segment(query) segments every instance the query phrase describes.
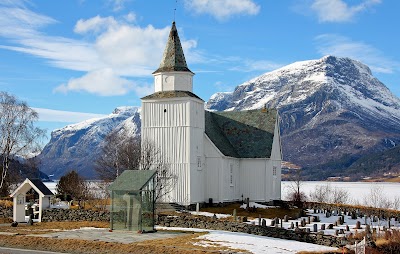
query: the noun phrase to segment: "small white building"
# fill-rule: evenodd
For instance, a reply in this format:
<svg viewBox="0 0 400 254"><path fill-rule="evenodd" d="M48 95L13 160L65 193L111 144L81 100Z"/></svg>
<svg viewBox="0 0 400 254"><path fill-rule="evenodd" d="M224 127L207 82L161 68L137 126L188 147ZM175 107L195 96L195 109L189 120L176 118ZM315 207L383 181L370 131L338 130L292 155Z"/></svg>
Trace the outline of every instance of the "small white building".
<svg viewBox="0 0 400 254"><path fill-rule="evenodd" d="M142 140L151 141L160 149L171 171L178 178L174 189L167 197L165 201L184 205L207 202L211 199L213 203L238 201L248 197L252 201L265 202L281 199L281 148L278 112L274 109L262 109L246 111L212 112L204 110L204 101L193 93L193 78L194 74L187 66L175 23L173 22L160 67L153 73L155 81L155 93L142 98Z"/></svg>
<svg viewBox="0 0 400 254"><path fill-rule="evenodd" d="M40 179L30 179L26 178L26 180L19 185L19 187L9 196L13 197L13 220L17 222L26 222L26 212L27 204L29 204L30 200L27 200L27 194L32 188L37 194L39 200L31 200L36 203L33 210L35 221L41 222L43 209L50 208L51 199L54 195L43 183Z"/></svg>

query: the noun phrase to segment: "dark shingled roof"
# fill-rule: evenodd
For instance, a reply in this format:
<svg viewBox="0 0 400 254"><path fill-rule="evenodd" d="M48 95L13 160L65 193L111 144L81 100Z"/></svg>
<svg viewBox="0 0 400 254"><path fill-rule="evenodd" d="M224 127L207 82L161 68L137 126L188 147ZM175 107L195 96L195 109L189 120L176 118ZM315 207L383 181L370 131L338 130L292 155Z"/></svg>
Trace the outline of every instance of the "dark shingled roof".
<svg viewBox="0 0 400 254"><path fill-rule="evenodd" d="M40 179L35 179L37 178L33 179L29 178L29 179L40 191L41 192L45 195L54 195L54 193L49 190Z"/></svg>
<svg viewBox="0 0 400 254"><path fill-rule="evenodd" d="M186 97L191 97L199 99L203 101L202 99L193 93L188 91L170 90L172 91L162 91L154 93L145 97L141 98L142 100L151 99L165 99L169 98Z"/></svg>
<svg viewBox="0 0 400 254"><path fill-rule="evenodd" d="M121 175L117 177L114 181L108 188L108 190L123 191L139 191L153 178L157 171L155 170L125 170Z"/></svg>
<svg viewBox="0 0 400 254"><path fill-rule="evenodd" d="M171 72L176 71L191 72L187 66L184 54L175 24L173 21L166 47L164 51L162 60L159 67L153 74L161 72Z"/></svg>
<svg viewBox="0 0 400 254"><path fill-rule="evenodd" d="M271 154L275 126L277 115L276 109L257 109L259 110L239 111L213 112L207 111L205 113L205 130L206 134L210 139L223 154L227 156L239 158L270 158Z"/></svg>

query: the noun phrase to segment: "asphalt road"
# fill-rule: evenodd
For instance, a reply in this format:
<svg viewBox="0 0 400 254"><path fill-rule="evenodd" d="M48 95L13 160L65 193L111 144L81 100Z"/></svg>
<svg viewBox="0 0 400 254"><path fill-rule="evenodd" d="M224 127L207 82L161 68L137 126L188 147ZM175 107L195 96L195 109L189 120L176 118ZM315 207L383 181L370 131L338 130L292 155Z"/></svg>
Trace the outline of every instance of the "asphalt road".
<svg viewBox="0 0 400 254"><path fill-rule="evenodd" d="M0 247L0 254L35 254L62 254L58 252L41 251L35 250L22 249L8 248Z"/></svg>

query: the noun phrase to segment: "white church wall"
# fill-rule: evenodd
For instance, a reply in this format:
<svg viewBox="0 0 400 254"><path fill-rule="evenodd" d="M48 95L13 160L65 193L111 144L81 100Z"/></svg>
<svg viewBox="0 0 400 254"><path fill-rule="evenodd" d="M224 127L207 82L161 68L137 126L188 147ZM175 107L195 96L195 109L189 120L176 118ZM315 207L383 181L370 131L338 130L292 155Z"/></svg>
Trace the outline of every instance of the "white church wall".
<svg viewBox="0 0 400 254"><path fill-rule="evenodd" d="M155 77L154 82L155 88L155 92L164 91L180 90L181 91L188 91L192 92L193 88L192 87L192 78L193 74L186 72L167 72L165 73L159 73L154 76Z"/></svg>
<svg viewBox="0 0 400 254"><path fill-rule="evenodd" d="M269 159L244 159L246 158L240 160L240 189L242 192L244 198L249 198L253 201L269 201L268 188L271 184L271 178L268 173L268 168L271 168L271 163Z"/></svg>
<svg viewBox="0 0 400 254"><path fill-rule="evenodd" d="M190 121L191 125L190 132L190 159L191 181L191 203L204 202L205 200L205 182L204 159L204 127L205 129L204 103L197 101L191 101L190 112Z"/></svg>
<svg viewBox="0 0 400 254"><path fill-rule="evenodd" d="M234 201L239 200L239 188L240 190L239 181L239 159L227 157L223 158L222 159L222 167L223 165L222 171L223 175L222 176L222 185L223 201L226 202Z"/></svg>
<svg viewBox="0 0 400 254"><path fill-rule="evenodd" d="M208 198L212 198L214 202L222 202L222 194L220 191L221 184L222 166L223 161L220 153L207 136L204 133L204 144L205 164L206 168L205 169L205 175L206 183L205 198L208 203Z"/></svg>

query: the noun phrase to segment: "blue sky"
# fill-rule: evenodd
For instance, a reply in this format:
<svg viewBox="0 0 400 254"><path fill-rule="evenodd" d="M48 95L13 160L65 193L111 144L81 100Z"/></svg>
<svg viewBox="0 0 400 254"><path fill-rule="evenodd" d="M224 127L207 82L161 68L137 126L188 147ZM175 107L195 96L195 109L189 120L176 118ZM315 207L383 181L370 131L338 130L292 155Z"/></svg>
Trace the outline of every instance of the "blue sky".
<svg viewBox="0 0 400 254"><path fill-rule="evenodd" d="M176 8L175 19L189 68L196 73L194 80L194 92L206 101L213 93L221 91L232 91L234 87L252 78L296 61L316 59L328 54L353 58L370 66L374 75L382 81L395 95L400 96L400 50L399 16L400 1L392 0L185 0L0 0L0 90L16 95L38 111L40 116L39 126L49 131L96 116L109 114L118 106L140 106L140 98L153 92L153 78L151 74L159 65Z"/></svg>

